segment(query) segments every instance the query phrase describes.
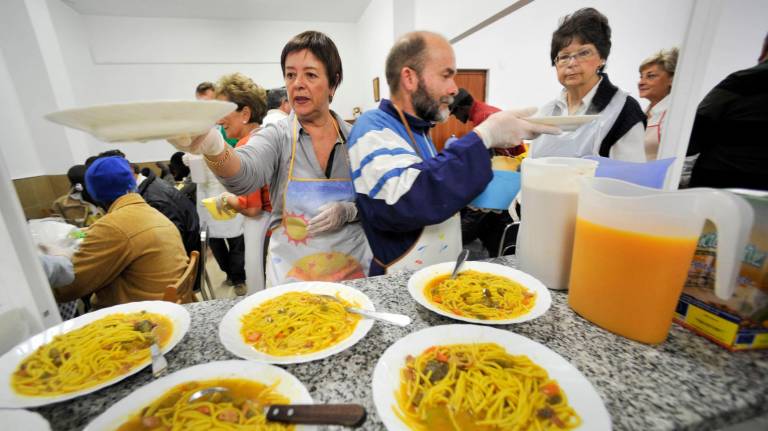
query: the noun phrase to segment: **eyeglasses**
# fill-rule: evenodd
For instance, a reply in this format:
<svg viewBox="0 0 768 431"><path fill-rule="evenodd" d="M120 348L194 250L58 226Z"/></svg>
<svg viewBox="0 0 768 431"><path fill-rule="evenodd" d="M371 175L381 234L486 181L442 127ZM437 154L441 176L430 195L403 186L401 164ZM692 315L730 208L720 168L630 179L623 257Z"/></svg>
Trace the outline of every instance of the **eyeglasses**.
<svg viewBox="0 0 768 431"><path fill-rule="evenodd" d="M575 60L577 62L581 62L586 60L590 58L594 53L594 51L590 49L584 49L579 51L574 54L562 54L558 55L555 59L556 65L561 67L569 64L571 59Z"/></svg>

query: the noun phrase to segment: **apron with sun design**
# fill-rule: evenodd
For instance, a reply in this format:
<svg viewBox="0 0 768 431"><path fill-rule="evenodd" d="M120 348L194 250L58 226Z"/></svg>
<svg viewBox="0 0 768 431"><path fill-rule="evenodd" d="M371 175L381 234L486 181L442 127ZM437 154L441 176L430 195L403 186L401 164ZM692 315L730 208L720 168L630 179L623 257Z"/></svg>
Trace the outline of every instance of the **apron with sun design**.
<svg viewBox="0 0 768 431"><path fill-rule="evenodd" d="M299 166L295 166L296 148L298 137L298 121L295 116L292 126L291 158L287 182L283 197L283 207L282 222L273 232L270 240L266 276L266 283L268 287L286 283L301 281L329 281L334 282L365 277L368 273L372 255L360 223L347 223L339 231L321 233L315 236L307 235L307 223L319 213L318 208L327 203L342 201L354 202L356 194L350 178L313 178L314 174ZM334 124L340 137L343 139L334 118Z"/></svg>

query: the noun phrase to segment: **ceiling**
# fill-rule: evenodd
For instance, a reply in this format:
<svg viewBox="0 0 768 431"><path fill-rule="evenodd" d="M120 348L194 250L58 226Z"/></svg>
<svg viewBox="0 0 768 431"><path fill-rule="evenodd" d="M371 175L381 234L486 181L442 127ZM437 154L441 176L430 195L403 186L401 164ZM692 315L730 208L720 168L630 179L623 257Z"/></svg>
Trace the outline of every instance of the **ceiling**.
<svg viewBox="0 0 768 431"><path fill-rule="evenodd" d="M356 23L369 4L371 0L60 0L82 15L122 16L129 17L192 18L215 19L246 19L325 22L341 22Z"/></svg>

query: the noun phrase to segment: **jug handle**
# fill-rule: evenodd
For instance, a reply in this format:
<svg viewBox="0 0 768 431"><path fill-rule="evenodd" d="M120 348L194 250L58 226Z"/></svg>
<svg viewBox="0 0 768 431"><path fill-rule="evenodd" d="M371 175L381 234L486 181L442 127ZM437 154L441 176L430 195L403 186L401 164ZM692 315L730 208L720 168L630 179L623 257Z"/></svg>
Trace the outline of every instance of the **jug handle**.
<svg viewBox="0 0 768 431"><path fill-rule="evenodd" d="M717 250L715 280L715 295L725 301L732 296L752 227L754 216L754 212L750 204L744 199L732 193L716 190L694 190L698 195L697 209L700 215L712 221L717 228Z"/></svg>
<svg viewBox="0 0 768 431"><path fill-rule="evenodd" d="M521 203L521 194L522 190L520 190L515 196L512 200L508 208L508 212L512 220L516 223L520 223L521 220L516 210L516 206Z"/></svg>

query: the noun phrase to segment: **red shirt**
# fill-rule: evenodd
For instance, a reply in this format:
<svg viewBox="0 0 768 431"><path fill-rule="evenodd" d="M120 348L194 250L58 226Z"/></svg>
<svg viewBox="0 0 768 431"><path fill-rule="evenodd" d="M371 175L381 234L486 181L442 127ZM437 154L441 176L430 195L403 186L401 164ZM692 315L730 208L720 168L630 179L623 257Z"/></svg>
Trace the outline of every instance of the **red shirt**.
<svg viewBox="0 0 768 431"><path fill-rule="evenodd" d="M260 208L264 211L272 211L268 186L265 186L259 190L244 196L238 196L238 202L241 208ZM251 136L246 136L238 141L235 147L239 147L246 144Z"/></svg>
<svg viewBox="0 0 768 431"><path fill-rule="evenodd" d="M501 111L501 109L487 104L483 102L474 101L469 113L469 118L476 126L483 122L493 113ZM493 150L496 155L514 157L525 152L525 148L522 144L517 146L509 148L497 148Z"/></svg>

